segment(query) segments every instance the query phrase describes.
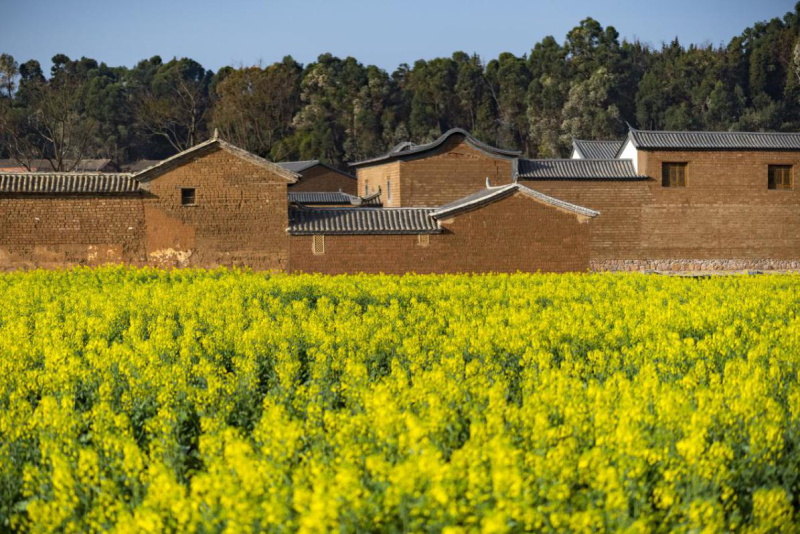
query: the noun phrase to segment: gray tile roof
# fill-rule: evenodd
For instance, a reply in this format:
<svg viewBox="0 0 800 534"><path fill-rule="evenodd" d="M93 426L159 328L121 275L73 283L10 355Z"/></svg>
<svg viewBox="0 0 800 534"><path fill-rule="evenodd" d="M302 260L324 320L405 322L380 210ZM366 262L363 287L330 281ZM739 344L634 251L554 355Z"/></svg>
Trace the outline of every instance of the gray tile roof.
<svg viewBox="0 0 800 534"><path fill-rule="evenodd" d="M320 204L327 205L338 204L342 205L363 206L381 206L380 191L367 197L361 197L341 192L294 192L290 190L288 194L289 201L299 204L310 205Z"/></svg>
<svg viewBox="0 0 800 534"><path fill-rule="evenodd" d="M389 152L377 157L357 162L351 163L350 167L356 167L371 164L379 163L399 158L422 153L436 148L442 145L447 139L453 135L464 135L467 143L475 149L497 156L508 158L513 158L520 155L519 151L510 150L494 147L477 140L468 132L460 128L454 128L447 131L434 141L428 143L417 145L408 142L399 144L392 148Z"/></svg>
<svg viewBox="0 0 800 534"><path fill-rule="evenodd" d="M637 175L631 160L615 159L598 160L588 159L542 159L536 160L518 159L518 171L520 179L607 179L611 180L646 179L646 177Z"/></svg>
<svg viewBox="0 0 800 534"><path fill-rule="evenodd" d="M628 137L636 148L647 149L683 149L718 150L800 150L800 133L754 132L690 132L668 131L650 131L638 130L631 128Z"/></svg>
<svg viewBox="0 0 800 534"><path fill-rule="evenodd" d="M95 174L77 173L0 173L0 193L51 194L55 193L66 194L109 194L134 193L139 190L139 183L129 174L121 174L99 173Z"/></svg>
<svg viewBox="0 0 800 534"><path fill-rule="evenodd" d="M436 209L431 215L434 218L438 219L483 206L511 195L516 192L520 192L548 205L569 211L579 215L590 217L596 217L599 212L558 199L529 188L521 184L515 183L502 186L490 187Z"/></svg>
<svg viewBox="0 0 800 534"><path fill-rule="evenodd" d="M132 163L127 164L122 166L122 171L127 172L133 173L137 173L142 171L159 163L162 160L155 160L143 159Z"/></svg>
<svg viewBox="0 0 800 534"><path fill-rule="evenodd" d="M396 234L436 234L442 231L437 222L430 215L434 210L430 208L332 208L290 208L288 233L292 235L313 235L317 234L332 235L361 234L387 235Z"/></svg>
<svg viewBox="0 0 800 534"><path fill-rule="evenodd" d="M583 140L573 139L573 150L579 154L582 158L589 159L614 159L624 143L624 140Z"/></svg>
<svg viewBox="0 0 800 534"><path fill-rule="evenodd" d="M317 204L331 204L352 205L354 196L341 192L296 192L288 191L288 197L289 201L308 205Z"/></svg>
<svg viewBox="0 0 800 534"><path fill-rule="evenodd" d="M277 164L283 168L292 172L299 174L315 166L319 165L344 175L352 179L357 179L353 175L349 173L325 163L318 160L304 160L300 161L278 162Z"/></svg>
<svg viewBox="0 0 800 534"><path fill-rule="evenodd" d="M96 172L113 171L115 167L111 160L107 159L82 159L75 164L75 160L63 160L63 166L71 172L76 172L89 173ZM45 159L35 159L30 161L32 168L32 172L53 172L53 166L49 160ZM0 162L0 173L5 169L14 169L24 167L19 161L12 159L2 159Z"/></svg>

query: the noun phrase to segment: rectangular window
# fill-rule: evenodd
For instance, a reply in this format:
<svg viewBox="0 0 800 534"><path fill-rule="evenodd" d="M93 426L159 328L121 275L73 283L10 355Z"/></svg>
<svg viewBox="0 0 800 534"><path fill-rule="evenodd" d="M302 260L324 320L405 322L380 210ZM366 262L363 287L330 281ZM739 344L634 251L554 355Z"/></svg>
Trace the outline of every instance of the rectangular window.
<svg viewBox="0 0 800 534"><path fill-rule="evenodd" d="M686 187L686 175L687 163L683 162L683 163L664 162L662 165L662 187Z"/></svg>
<svg viewBox="0 0 800 534"><path fill-rule="evenodd" d="M427 234L418 234L418 245L422 247L426 247L429 246L430 240L430 236Z"/></svg>
<svg viewBox="0 0 800 534"><path fill-rule="evenodd" d="M321 255L325 253L325 242L324 235L314 235L312 243L312 250L313 254L317 255Z"/></svg>
<svg viewBox="0 0 800 534"><path fill-rule="evenodd" d="M194 188L181 188L181 204L184 206L192 206L196 204L196 192Z"/></svg>
<svg viewBox="0 0 800 534"><path fill-rule="evenodd" d="M769 165L768 170L768 189L775 190L788 190L792 189L792 165Z"/></svg>
<svg viewBox="0 0 800 534"><path fill-rule="evenodd" d="M387 200L390 201L391 199L391 185L390 180L387 179Z"/></svg>

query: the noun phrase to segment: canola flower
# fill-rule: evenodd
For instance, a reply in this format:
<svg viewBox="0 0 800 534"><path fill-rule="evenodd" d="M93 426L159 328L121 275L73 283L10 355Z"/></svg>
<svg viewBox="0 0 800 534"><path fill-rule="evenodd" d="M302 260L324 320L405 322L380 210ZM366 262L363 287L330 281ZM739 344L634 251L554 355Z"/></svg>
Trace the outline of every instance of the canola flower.
<svg viewBox="0 0 800 534"><path fill-rule="evenodd" d="M45 532L482 532L799 532L800 518L800 276L726 277L698 280L637 275L291 276L229 271L105 268L3 274L0 284L0 531Z"/></svg>

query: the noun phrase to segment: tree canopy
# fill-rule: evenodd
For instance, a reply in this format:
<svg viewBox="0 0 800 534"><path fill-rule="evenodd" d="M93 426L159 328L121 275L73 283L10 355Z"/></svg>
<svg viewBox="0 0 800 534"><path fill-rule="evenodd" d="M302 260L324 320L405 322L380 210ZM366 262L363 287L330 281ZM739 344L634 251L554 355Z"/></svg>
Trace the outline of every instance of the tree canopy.
<svg viewBox="0 0 800 534"><path fill-rule="evenodd" d="M354 59L324 54L306 66L289 57L270 65L225 67L214 73L188 57L164 62L158 55L130 67L111 67L86 57L74 60L60 53L52 58L51 74L46 77L36 59L20 63L8 54L0 54L0 157L49 158L58 171L82 158L107 157L121 164L137 160L163 158L205 139L214 128L236 145L273 160L320 159L338 166L381 153L402 140L429 141L453 126L465 128L489 144L521 150L530 157L557 157L567 155L572 138L602 139L623 137L629 124L646 129L800 131L800 2L792 13L748 27L726 45L684 45L676 39L659 47L620 39L617 30L588 17L568 33L562 44L551 35L534 44L530 53L519 57L507 52L487 61L465 52L401 65L392 73Z"/></svg>

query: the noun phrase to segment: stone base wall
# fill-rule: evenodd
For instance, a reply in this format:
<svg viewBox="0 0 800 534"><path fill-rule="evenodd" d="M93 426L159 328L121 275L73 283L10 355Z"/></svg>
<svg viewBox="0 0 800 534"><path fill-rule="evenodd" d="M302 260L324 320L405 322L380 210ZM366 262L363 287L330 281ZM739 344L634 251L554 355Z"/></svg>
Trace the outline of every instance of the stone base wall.
<svg viewBox="0 0 800 534"><path fill-rule="evenodd" d="M724 271L758 270L762 271L779 270L800 270L800 260L756 259L661 259L657 260L591 260L590 265L591 270L597 272L655 271L666 272Z"/></svg>

